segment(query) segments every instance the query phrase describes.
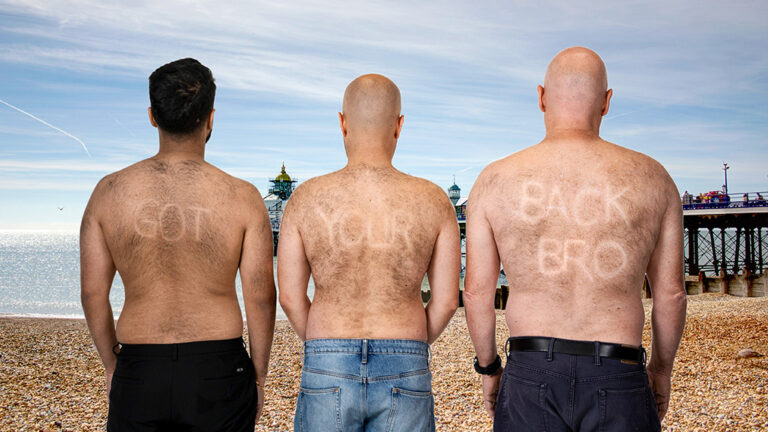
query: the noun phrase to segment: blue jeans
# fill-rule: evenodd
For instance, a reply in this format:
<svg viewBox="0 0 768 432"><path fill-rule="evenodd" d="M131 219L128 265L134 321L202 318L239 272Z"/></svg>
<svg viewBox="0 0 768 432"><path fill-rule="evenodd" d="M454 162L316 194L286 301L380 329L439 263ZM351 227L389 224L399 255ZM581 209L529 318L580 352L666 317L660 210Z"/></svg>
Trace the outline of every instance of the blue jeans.
<svg viewBox="0 0 768 432"><path fill-rule="evenodd" d="M307 431L393 431L434 431L434 402L431 390L430 354L429 345L424 342L411 340L321 339L307 340L304 345L304 363L294 422L294 430L298 432Z"/></svg>
<svg viewBox="0 0 768 432"><path fill-rule="evenodd" d="M502 375L494 421L494 432L509 431L562 432L581 431L610 432L657 432L661 430L655 400L650 388L644 364L624 362L618 359L557 353L512 351L508 353L507 362Z"/></svg>

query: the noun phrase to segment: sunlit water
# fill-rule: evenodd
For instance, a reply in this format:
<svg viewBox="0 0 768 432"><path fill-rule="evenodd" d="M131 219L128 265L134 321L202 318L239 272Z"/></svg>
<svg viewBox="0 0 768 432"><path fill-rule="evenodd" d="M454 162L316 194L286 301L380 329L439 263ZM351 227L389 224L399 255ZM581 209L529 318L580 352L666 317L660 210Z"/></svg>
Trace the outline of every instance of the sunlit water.
<svg viewBox="0 0 768 432"><path fill-rule="evenodd" d="M0 231L0 315L13 315L37 317L54 317L83 318L83 313L80 301L79 248L77 233L18 231ZM124 287L119 274L117 273L110 292L110 301L116 317L120 314L124 301ZM236 283L237 294L241 309L243 309L242 291L239 276ZM314 294L314 281L310 278L308 292L310 299ZM277 319L286 319L285 313L277 304ZM422 283L422 290L428 290L428 283L426 277ZM276 258L273 262L275 276L276 274ZM506 280L503 276L499 283L506 284ZM463 288L463 276L460 286Z"/></svg>
<svg viewBox="0 0 768 432"><path fill-rule="evenodd" d="M74 233L42 232L22 232L0 231L0 314L30 316L83 318L83 313L80 301L79 248L78 235ZM124 302L124 286L118 273L113 283L110 294L110 299L115 315L118 316ZM242 310L243 306L241 283L238 276L236 286L238 299ZM287 318L278 303L277 310L277 319ZM314 282L310 279L308 293L311 299L314 293ZM276 259L273 263L276 275Z"/></svg>

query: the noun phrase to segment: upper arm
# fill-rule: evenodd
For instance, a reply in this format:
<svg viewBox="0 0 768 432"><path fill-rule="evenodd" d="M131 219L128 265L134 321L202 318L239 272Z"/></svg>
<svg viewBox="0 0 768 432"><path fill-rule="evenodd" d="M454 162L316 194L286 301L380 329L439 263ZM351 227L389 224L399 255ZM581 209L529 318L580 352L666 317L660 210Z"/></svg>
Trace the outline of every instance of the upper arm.
<svg viewBox="0 0 768 432"><path fill-rule="evenodd" d="M647 270L647 275L654 295L668 293L680 290L683 285L683 226L682 207L678 201L677 190L672 181L669 177L666 186L668 190L665 194L666 207L662 217L659 236L650 258Z"/></svg>
<svg viewBox="0 0 768 432"><path fill-rule="evenodd" d="M278 283L280 290L281 301L295 295L305 295L310 275L310 268L298 224L302 193L297 189L288 201L281 224L278 246Z"/></svg>
<svg viewBox="0 0 768 432"><path fill-rule="evenodd" d="M466 237L467 261L465 287L465 292L469 294L486 290L495 290L499 275L500 260L491 224L487 217L485 206L487 199L488 189L484 182L484 177L482 172L471 192L468 200Z"/></svg>
<svg viewBox="0 0 768 432"><path fill-rule="evenodd" d="M99 216L99 207L103 198L102 191L102 181L96 187L86 207L81 224L80 231L81 297L84 299L91 296L108 296L116 269L101 226Z"/></svg>
<svg viewBox="0 0 768 432"><path fill-rule="evenodd" d="M248 302L252 295L274 295L273 254L273 244L271 226L266 208L257 189L249 184L244 201L247 203L245 228L240 261L240 275L242 280L244 301Z"/></svg>
<svg viewBox="0 0 768 432"><path fill-rule="evenodd" d="M428 270L428 279L433 295L442 291L457 294L460 272L460 237L459 230L454 209L447 197L441 190L437 193L441 195L438 212L439 216L438 222L440 227L435 243L431 260Z"/></svg>

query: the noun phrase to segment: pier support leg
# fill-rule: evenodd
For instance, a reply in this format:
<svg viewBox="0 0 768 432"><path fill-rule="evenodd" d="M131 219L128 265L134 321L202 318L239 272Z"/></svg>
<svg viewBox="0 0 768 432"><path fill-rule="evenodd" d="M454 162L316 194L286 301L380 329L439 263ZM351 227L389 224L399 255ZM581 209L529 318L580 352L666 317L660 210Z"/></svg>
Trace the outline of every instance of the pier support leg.
<svg viewBox="0 0 768 432"><path fill-rule="evenodd" d="M719 265L718 256L714 240L713 230L710 226L708 229L711 249L712 253L714 270L714 274L718 274L719 272Z"/></svg>
<svg viewBox="0 0 768 432"><path fill-rule="evenodd" d="M698 258L698 228L694 227L688 227L688 275L696 275L699 273Z"/></svg>
<svg viewBox="0 0 768 432"><path fill-rule="evenodd" d="M733 271L734 275L737 275L739 271L739 254L740 250L741 232L741 228L737 226L736 231L736 239L734 256L734 260Z"/></svg>
<svg viewBox="0 0 768 432"><path fill-rule="evenodd" d="M764 274L765 262L764 264L763 253L763 245L762 228L758 226L758 232L757 230L758 236L757 235L758 245L758 252L759 270L761 274Z"/></svg>
<svg viewBox="0 0 768 432"><path fill-rule="evenodd" d="M751 228L745 226L744 231L744 250L745 254L744 259L744 267L747 272L752 272L752 262L753 264L752 255L752 244L751 246L752 235Z"/></svg>
<svg viewBox="0 0 768 432"><path fill-rule="evenodd" d="M720 247L721 245L721 263L724 279L727 275L727 271L726 250L726 230L724 226L721 226L720 230L721 242Z"/></svg>

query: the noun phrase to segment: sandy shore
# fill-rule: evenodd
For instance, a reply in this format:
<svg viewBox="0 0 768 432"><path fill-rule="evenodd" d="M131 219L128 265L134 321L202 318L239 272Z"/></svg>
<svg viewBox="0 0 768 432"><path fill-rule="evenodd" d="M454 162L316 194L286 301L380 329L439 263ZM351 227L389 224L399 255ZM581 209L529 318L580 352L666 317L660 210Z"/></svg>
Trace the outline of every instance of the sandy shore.
<svg viewBox="0 0 768 432"><path fill-rule="evenodd" d="M768 356L768 298L737 298L713 293L689 297L689 318L674 375L672 405L663 426L666 431L760 431L768 430L768 357L737 358L737 352L745 347ZM103 431L107 409L101 366L83 320L0 318L0 431ZM491 422L482 409L478 377L471 368L473 350L468 336L463 310L459 310L441 339L433 345L433 367L437 429L449 431L491 431ZM277 326L267 389L266 411L255 430L261 431L288 431L292 429L292 420L300 374L300 342L286 321L279 321ZM497 339L501 347L506 329L500 312ZM645 329L644 344L649 345L649 323ZM645 301L648 316L650 303Z"/></svg>

